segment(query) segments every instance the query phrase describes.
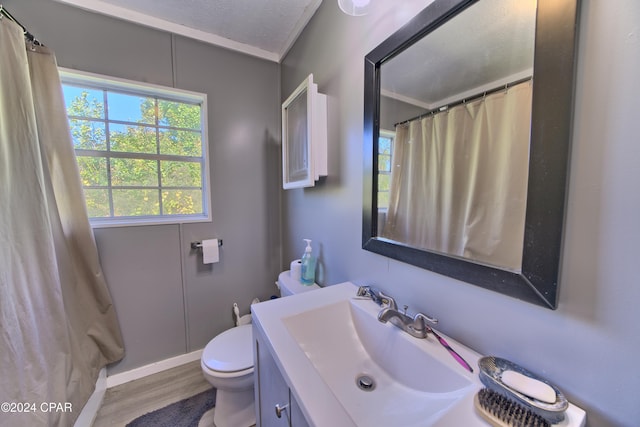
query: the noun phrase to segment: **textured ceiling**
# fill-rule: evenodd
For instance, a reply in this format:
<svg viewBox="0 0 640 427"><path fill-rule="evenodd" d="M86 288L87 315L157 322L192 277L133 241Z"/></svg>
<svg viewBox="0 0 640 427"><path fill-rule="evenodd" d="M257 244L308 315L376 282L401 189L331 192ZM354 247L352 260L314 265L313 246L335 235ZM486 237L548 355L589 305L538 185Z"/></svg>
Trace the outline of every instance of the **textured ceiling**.
<svg viewBox="0 0 640 427"><path fill-rule="evenodd" d="M536 0L484 0L478 2L407 50L384 64L382 72L382 90L385 95L423 107L449 102L448 97L457 97L466 91L494 84L508 78L514 80L531 74L535 27ZM281 60L320 5L323 0L54 0L59 2L192 38L277 62Z"/></svg>
<svg viewBox="0 0 640 427"><path fill-rule="evenodd" d="M386 95L424 108L431 109L475 93L518 80L532 74L537 0L483 0L476 3L382 66L382 89Z"/></svg>
<svg viewBox="0 0 640 427"><path fill-rule="evenodd" d="M135 22L148 26L190 37L278 62L287 51L318 8L322 0L55 0L73 6Z"/></svg>

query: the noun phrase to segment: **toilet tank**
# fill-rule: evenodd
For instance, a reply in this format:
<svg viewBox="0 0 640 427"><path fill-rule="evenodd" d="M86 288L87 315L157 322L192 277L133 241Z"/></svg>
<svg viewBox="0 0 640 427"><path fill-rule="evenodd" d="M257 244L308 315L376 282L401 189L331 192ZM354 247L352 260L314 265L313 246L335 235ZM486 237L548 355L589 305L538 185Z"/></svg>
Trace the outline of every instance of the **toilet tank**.
<svg viewBox="0 0 640 427"><path fill-rule="evenodd" d="M280 296L284 297L309 291L311 290L320 289L320 287L316 284L308 285L304 285L300 283L296 278L291 277L289 269L279 274L278 278L277 285L280 291Z"/></svg>

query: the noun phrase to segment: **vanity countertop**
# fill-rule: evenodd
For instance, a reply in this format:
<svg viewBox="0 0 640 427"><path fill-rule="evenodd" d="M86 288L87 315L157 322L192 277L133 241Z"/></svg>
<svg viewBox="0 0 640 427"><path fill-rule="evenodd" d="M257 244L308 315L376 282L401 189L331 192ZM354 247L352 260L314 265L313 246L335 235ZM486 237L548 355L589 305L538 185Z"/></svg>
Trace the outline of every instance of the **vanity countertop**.
<svg viewBox="0 0 640 427"><path fill-rule="evenodd" d="M366 321L377 321L377 312L381 309L372 301L355 298L357 286L350 282L326 287L315 291L263 302L252 306L254 324L265 337L269 350L273 355L277 365L309 424L313 426L355 426L359 424L341 402L318 371L299 343L295 339L287 325L291 323L293 317L320 308L345 301L351 301L358 304L358 309L366 310L372 317ZM455 392L455 403L426 420L417 419L412 423L402 425L427 425L445 427L454 425L475 426L487 426L487 423L475 412L473 400L476 393L483 386L478 377L478 361L482 355L440 333L448 342L474 369L474 373L470 373L461 367L447 351L434 339L418 340L399 330L394 339L416 340L411 345L417 345L434 357L443 365L465 381L466 386ZM565 421L560 426L584 426L585 412L570 404ZM373 407L367 410L372 412L386 410L388 416L393 416L390 412L401 409ZM355 399L349 404L366 405L366 399L359 403L358 396L367 396L354 393ZM327 326L326 334L332 334L331 327ZM369 419L367 427L374 427ZM396 328L388 324L382 326Z"/></svg>

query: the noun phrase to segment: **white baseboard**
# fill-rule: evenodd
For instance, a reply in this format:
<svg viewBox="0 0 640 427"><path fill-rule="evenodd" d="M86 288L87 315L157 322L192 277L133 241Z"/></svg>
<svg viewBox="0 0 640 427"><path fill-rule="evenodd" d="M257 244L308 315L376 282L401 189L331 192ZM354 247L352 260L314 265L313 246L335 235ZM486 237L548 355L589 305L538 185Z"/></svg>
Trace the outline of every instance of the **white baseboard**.
<svg viewBox="0 0 640 427"><path fill-rule="evenodd" d="M112 375L106 377L106 388L110 388L166 370L191 362L202 359L201 358L203 350L198 350L193 352L181 355L160 361L124 372Z"/></svg>
<svg viewBox="0 0 640 427"><path fill-rule="evenodd" d="M94 391L83 408L74 425L74 427L84 427L93 425L93 423L102 404L107 387L107 368L102 368L99 373L99 374Z"/></svg>

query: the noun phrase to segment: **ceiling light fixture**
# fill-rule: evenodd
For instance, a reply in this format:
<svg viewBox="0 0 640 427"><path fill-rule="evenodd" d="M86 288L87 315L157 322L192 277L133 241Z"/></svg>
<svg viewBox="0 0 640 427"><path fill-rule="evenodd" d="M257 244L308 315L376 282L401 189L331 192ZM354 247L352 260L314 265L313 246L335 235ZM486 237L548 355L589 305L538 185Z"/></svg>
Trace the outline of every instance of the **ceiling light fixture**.
<svg viewBox="0 0 640 427"><path fill-rule="evenodd" d="M369 11L372 0L338 0L338 4L341 10L346 14L353 16L361 16L366 15Z"/></svg>

